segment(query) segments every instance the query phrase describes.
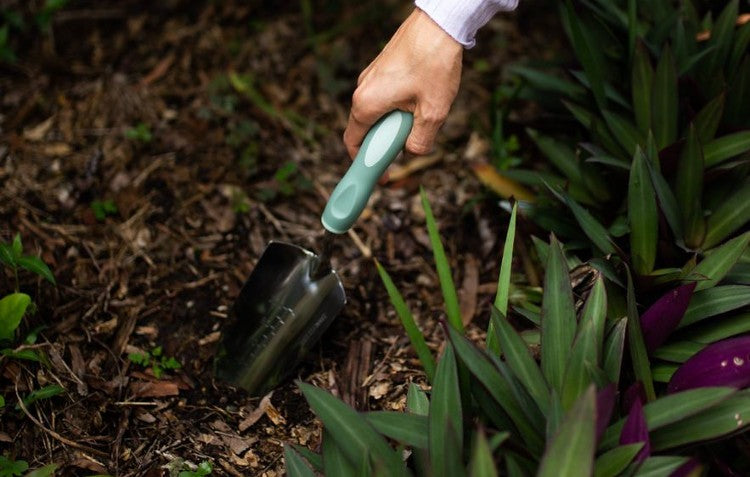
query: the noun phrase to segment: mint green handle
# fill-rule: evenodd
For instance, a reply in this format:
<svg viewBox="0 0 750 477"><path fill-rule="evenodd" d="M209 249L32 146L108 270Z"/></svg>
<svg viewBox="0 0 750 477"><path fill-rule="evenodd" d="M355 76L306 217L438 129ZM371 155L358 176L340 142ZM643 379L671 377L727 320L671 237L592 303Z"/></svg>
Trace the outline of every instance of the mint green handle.
<svg viewBox="0 0 750 477"><path fill-rule="evenodd" d="M377 181L404 146L413 124L413 114L397 110L381 118L368 132L358 153L349 169L331 194L322 216L321 221L326 230L336 234L346 233L363 211Z"/></svg>

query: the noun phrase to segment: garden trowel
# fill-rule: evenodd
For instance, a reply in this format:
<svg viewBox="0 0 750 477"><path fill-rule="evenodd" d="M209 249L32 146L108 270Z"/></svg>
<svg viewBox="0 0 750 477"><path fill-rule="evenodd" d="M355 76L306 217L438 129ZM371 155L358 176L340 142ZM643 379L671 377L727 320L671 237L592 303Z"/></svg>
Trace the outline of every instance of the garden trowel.
<svg viewBox="0 0 750 477"><path fill-rule="evenodd" d="M216 376L244 389L254 395L260 395L271 389L292 372L298 363L314 345L346 303L344 288L338 274L331 268L329 259L332 240L335 235L347 232L362 212L378 179L403 148L413 122L412 114L400 111L393 111L382 118L371 128L350 168L331 194L321 218L322 223L326 231L320 255L293 244L276 241L269 243L242 289L233 307L229 323L224 331L216 362Z"/></svg>

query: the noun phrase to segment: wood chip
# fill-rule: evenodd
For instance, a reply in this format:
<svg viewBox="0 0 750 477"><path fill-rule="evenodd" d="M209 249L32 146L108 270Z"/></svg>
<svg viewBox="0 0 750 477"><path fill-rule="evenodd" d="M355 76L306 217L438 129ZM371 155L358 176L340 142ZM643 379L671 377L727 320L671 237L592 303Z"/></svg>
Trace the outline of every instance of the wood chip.
<svg viewBox="0 0 750 477"><path fill-rule="evenodd" d="M179 395L179 387L177 383L170 381L161 380L149 382L138 381L131 383L129 387L130 391L134 397L160 397L175 396Z"/></svg>
<svg viewBox="0 0 750 477"><path fill-rule="evenodd" d="M248 416L239 423L238 428L240 432L243 432L252 426L265 414L266 410L271 404L270 400L273 393L271 392L262 398L257 408L252 411Z"/></svg>

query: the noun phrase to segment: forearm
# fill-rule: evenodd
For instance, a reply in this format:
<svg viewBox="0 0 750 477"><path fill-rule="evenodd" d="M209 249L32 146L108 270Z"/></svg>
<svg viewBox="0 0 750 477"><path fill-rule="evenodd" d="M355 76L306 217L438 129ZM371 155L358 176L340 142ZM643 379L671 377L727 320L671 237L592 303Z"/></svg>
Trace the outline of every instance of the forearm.
<svg viewBox="0 0 750 477"><path fill-rule="evenodd" d="M415 4L435 21L446 32L465 47L470 48L474 45L476 32L490 20L497 12L513 10L518 5L518 0L416 0Z"/></svg>

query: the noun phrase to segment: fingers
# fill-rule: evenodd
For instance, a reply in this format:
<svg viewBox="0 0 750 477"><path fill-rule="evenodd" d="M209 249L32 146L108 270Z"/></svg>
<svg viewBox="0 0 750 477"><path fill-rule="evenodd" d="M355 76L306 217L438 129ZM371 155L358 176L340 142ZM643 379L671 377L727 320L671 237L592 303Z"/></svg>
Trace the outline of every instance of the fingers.
<svg viewBox="0 0 750 477"><path fill-rule="evenodd" d="M404 148L409 152L416 155L423 155L428 154L432 151L437 133L447 117L449 107L426 105L423 103L419 103L414 114L414 122L411 133L408 137Z"/></svg>
<svg viewBox="0 0 750 477"><path fill-rule="evenodd" d="M389 106L389 102L383 100L381 95L371 93L369 89L360 86L354 93L352 100L352 106L343 138L347 151L352 159L356 156L365 136L374 123L382 116L396 107Z"/></svg>

